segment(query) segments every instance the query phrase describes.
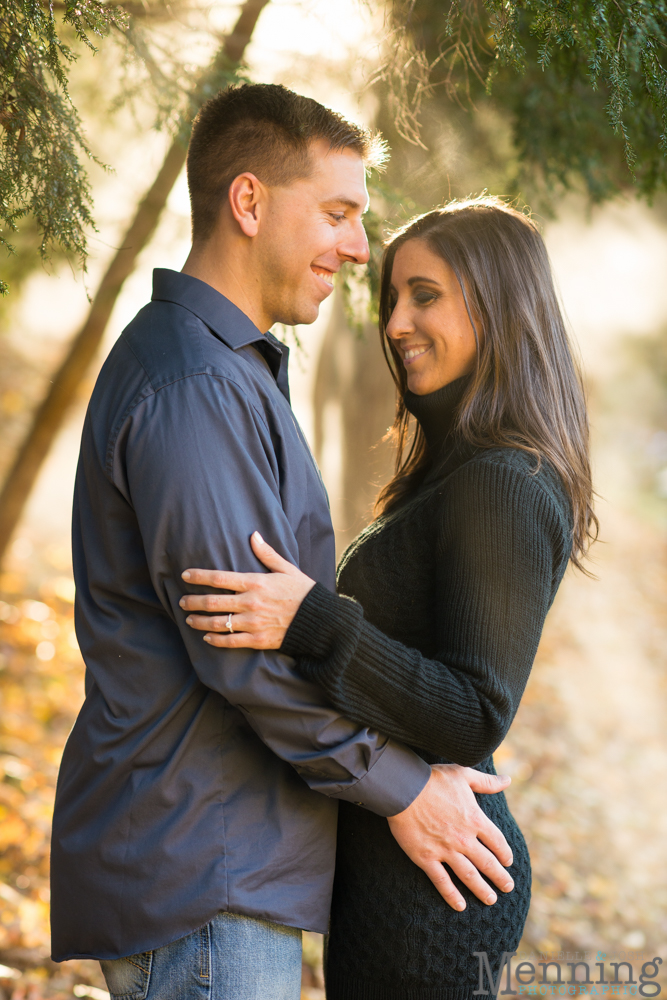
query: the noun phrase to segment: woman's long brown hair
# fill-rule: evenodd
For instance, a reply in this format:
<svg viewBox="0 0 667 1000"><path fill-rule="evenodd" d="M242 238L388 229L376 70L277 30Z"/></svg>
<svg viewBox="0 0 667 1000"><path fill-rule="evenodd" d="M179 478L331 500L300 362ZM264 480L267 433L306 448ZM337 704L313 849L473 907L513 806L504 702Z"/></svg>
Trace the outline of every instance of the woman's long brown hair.
<svg viewBox="0 0 667 1000"><path fill-rule="evenodd" d="M425 438L419 425L410 433L410 416L402 400L407 390L407 375L403 360L386 331L393 307L391 281L394 258L399 248L409 240L421 239L452 268L459 282L478 341L477 365L459 409L457 428L464 441L476 448L513 447L535 455L535 472L546 459L559 474L571 501L574 524L570 559L580 569L589 544L597 537L598 522L594 512L589 450L589 432L584 391L580 371L574 360L553 282L548 256L539 232L531 219L497 198L485 197L452 203L410 221L387 241L382 267L379 308L381 345L397 389L397 412L392 430L397 448L395 475L379 494L376 514L392 511L418 487L431 465ZM479 318L482 330L478 331L473 317Z"/></svg>

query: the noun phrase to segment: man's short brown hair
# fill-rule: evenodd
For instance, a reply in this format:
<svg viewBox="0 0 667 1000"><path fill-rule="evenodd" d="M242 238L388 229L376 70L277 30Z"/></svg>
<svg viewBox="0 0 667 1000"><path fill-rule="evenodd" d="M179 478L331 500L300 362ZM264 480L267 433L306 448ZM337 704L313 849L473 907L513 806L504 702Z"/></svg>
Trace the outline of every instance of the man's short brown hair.
<svg viewBox="0 0 667 1000"><path fill-rule="evenodd" d="M309 98L297 94L280 85L246 84L228 87L203 105L194 122L187 158L187 171L192 213L192 240L210 237L232 180L241 173L251 172L267 185L286 185L299 178L307 177L312 169L309 154L309 143L320 138L326 140L332 150L353 149L368 167L380 167L387 156L386 145L379 134L348 121L344 117Z"/></svg>

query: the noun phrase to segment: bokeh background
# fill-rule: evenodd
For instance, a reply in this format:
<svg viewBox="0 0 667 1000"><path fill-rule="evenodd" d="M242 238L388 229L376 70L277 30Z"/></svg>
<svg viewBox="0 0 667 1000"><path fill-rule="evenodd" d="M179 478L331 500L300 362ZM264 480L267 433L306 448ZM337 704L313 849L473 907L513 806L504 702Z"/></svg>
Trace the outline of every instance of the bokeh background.
<svg viewBox="0 0 667 1000"><path fill-rule="evenodd" d="M497 766L514 777L508 798L530 845L534 868L534 898L521 952L530 955L602 954L608 962L623 953L636 964L661 955L667 961L667 434L667 200L658 196L650 206L627 193L595 206L575 183L570 191L523 192L543 230L573 340L581 357L589 396L601 537L589 561L594 578L569 570L551 613L526 695L507 739L496 755ZM105 337L41 471L10 544L0 579L0 996L17 1000L80 996L107 997L98 967L93 962L49 962L48 883L50 817L60 755L83 696L83 667L73 627L73 585L69 537L72 491L82 420L98 368L124 326L149 297L153 266L181 268L189 247L188 189L181 173L152 238L115 304ZM385 82L370 82L383 62L387 36L383 6L348 0L271 0L262 12L245 55L249 79L286 84L364 123L382 126L394 150L394 165L372 195L375 214L397 222L455 195L510 192L517 169L507 121L492 102L472 114L436 92L426 110L422 147L397 133ZM17 256L9 264L11 292L0 304L0 477L8 471L53 373L89 309L89 300L171 141L168 129L155 129L155 93L112 43L93 56L84 52L72 71L71 88L93 150L114 172L90 165L98 232L91 235L87 274L63 256L41 263L30 222L19 235ZM364 287L336 290L313 327L279 331L292 348L291 377L295 411L319 460L331 499L339 551L368 520L374 493L390 469L390 453L381 439L392 419L393 391L363 299ZM154 75L169 62L204 63L238 13L236 3L172 9L150 23ZM321 940L307 934L304 949L303 1000L322 998ZM134 82L133 100L119 99Z"/></svg>

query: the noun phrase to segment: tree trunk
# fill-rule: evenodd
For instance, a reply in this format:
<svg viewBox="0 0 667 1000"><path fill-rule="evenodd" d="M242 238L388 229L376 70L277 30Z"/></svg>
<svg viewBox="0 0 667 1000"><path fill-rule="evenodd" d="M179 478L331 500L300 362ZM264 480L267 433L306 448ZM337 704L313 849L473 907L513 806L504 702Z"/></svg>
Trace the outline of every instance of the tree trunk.
<svg viewBox="0 0 667 1000"><path fill-rule="evenodd" d="M382 353L377 328L374 324L366 323L360 335L350 329L340 293L336 291L333 309L318 362L314 388L314 446L317 459L321 462L324 454L326 437L334 429L326 425L326 412L341 422L336 435L340 440L340 481L326 483L330 492L338 556L371 519L373 504L380 486L387 482L393 470L393 447L383 439L395 416L395 387ZM334 404L333 412L327 409L327 404Z"/></svg>
<svg viewBox="0 0 667 1000"><path fill-rule="evenodd" d="M6 478L0 497L0 564L26 504L43 463L62 425L68 410L101 342L112 311L125 281L134 269L138 256L152 237L169 195L185 162L186 149L181 139L177 138L172 142L154 182L139 205L129 228L120 241L120 247L109 265L91 305L86 321L73 340L44 400L36 412L27 435ZM226 67L233 68L239 64L261 13L270 0L246 0L232 31L228 35L204 79ZM199 86L196 96L203 98L204 86Z"/></svg>

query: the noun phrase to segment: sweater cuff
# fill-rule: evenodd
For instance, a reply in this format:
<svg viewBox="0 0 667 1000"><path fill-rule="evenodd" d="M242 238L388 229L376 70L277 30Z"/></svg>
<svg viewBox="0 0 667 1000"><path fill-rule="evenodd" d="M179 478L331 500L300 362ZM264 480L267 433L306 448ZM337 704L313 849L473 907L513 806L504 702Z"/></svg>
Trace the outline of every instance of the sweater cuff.
<svg viewBox="0 0 667 1000"><path fill-rule="evenodd" d="M317 659L323 659L329 656L338 638L343 634L357 633L364 614L361 607L355 600L333 594L320 583L316 583L304 599L287 631L279 651L295 659L301 656Z"/></svg>

